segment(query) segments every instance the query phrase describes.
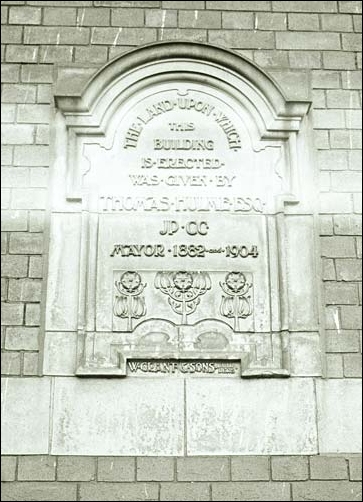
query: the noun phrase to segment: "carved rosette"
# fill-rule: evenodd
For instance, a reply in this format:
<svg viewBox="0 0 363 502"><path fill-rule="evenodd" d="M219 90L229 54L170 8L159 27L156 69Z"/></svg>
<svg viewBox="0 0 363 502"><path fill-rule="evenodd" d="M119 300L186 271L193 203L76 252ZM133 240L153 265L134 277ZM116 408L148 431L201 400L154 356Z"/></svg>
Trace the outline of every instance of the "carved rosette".
<svg viewBox="0 0 363 502"><path fill-rule="evenodd" d="M118 317L127 319L127 330L130 331L133 329L132 323L132 319L139 319L146 315L146 310L145 299L141 295L146 286L142 281L140 274L134 271L125 271L120 277L120 281L115 281L115 285L119 295L116 295L113 309L114 315Z"/></svg>
<svg viewBox="0 0 363 502"><path fill-rule="evenodd" d="M204 294L211 289L211 281L208 273L204 272L173 271L169 272L157 272L155 279L155 287L169 297L168 302L174 312L182 316L181 324L187 325L187 316L195 312L200 302L200 296Z"/></svg>
<svg viewBox="0 0 363 502"><path fill-rule="evenodd" d="M234 331L240 331L240 325L239 320L246 318L252 314L251 297L246 295L252 286L252 284L248 283L245 276L242 272L229 272L226 276L224 282L220 282L220 285L223 291L227 296L222 296L220 311L221 315L225 317L234 319Z"/></svg>

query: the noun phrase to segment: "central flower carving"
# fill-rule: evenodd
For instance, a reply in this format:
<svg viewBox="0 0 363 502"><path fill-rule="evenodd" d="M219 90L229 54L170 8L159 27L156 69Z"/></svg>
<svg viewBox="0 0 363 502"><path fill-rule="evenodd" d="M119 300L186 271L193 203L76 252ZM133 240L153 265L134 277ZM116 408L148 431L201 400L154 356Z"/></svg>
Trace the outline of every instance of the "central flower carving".
<svg viewBox="0 0 363 502"><path fill-rule="evenodd" d="M184 271L159 272L157 273L155 279L155 287L168 296L168 302L174 312L182 316L182 324L187 324L187 316L193 314L200 302L200 296L205 294L211 287L211 281L208 273L192 271L193 272Z"/></svg>
<svg viewBox="0 0 363 502"><path fill-rule="evenodd" d="M173 277L173 282L176 288L181 291L185 292L191 289L193 282L193 277L191 273L184 271L180 271L176 273L175 273Z"/></svg>

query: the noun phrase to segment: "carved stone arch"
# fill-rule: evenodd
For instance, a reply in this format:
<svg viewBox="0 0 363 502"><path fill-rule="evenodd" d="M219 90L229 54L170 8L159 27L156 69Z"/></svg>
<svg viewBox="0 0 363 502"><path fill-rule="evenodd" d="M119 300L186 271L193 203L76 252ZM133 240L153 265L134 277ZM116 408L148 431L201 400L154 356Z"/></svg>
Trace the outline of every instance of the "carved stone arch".
<svg viewBox="0 0 363 502"><path fill-rule="evenodd" d="M287 100L278 84L259 67L247 59L228 50L219 47L189 42L163 42L142 47L115 58L104 66L86 82L77 94L69 94L69 80L62 80L57 87L55 97L57 107L63 113L68 133L69 150L70 154L67 177L69 181L68 194L70 198L80 198L80 173L76 171L79 164L72 157L72 152L77 149L77 137L89 134L103 136L116 110L134 94L158 82L178 80L202 81L205 86L220 90L231 96L236 103L242 104L246 115L252 118L247 125L254 130L255 139L290 140L289 148L291 157L296 157L296 133L301 129L301 124L309 109L310 101L291 101Z"/></svg>
<svg viewBox="0 0 363 502"><path fill-rule="evenodd" d="M138 48L116 58L97 71L61 69L55 91L56 108L52 194L49 273L45 327L47 344L54 332L75 332L77 340L77 375L122 375L127 374L127 360L131 358L240 360L242 376L286 376L290 375L289 356L290 332L294 332L294 340L311 333L314 349L319 327L317 303L316 264L312 243L316 237L314 168L309 151L309 101L288 99L274 79L247 59L220 47L188 42L165 42ZM202 262L180 256L159 227L165 221L174 222L179 231L192 222L214 230L186 235L187 247L206 244ZM194 300L179 289L174 274L179 270L189 273ZM122 255L126 244L144 246L143 255ZM127 270L131 281L140 276L139 284L131 290L121 284ZM55 278L65 267L73 271L62 276L64 292L57 291ZM147 245L159 246L159 259L148 255ZM231 279L244 282L245 286L227 286ZM292 292L297 290L304 297L304 307ZM239 249L239 259L231 254L232 245ZM219 247L222 228L227 240ZM178 258L172 266L171 252ZM72 245L67 241L70 234L74 240ZM156 310L157 302L165 306Z"/></svg>

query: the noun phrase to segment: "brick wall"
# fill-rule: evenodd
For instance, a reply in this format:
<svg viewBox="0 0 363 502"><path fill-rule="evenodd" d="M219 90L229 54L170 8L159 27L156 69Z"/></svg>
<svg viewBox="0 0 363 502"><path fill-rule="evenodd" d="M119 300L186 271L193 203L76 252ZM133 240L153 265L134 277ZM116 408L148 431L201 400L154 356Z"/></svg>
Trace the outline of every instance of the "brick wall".
<svg viewBox="0 0 363 502"><path fill-rule="evenodd" d="M321 207L321 241L326 319L326 368L328 378L361 378L361 194L361 2L350 1L72 1L2 1L2 232L1 236L2 272L1 286L2 296L2 375L37 376L44 239L44 217L47 200L49 153L49 125L52 119L52 86L55 64L93 64L99 67L117 55L138 45L164 40L190 40L210 43L233 49L254 61L266 70L287 69L311 70L316 158L320 171ZM57 477L53 458L5 457L6 497L34 497L39 500L52 494L55 500L86 500L94 493L111 501L122 485L122 499L147 498L165 500L186 497L190 500L255 499L257 489L262 501L266 493L278 500L300 500L314 492L314 500L341 500L352 497L347 481L355 481L357 460L338 458L275 458L252 458L248 466L243 458L215 459L209 470L205 461L158 459L98 459L97 488L84 482L96 479L94 459L84 460L87 466L81 469L89 477L72 479L73 469L66 464L72 460L58 459ZM119 474L106 480L111 460ZM126 481L123 485L100 484L104 481Z"/></svg>
<svg viewBox="0 0 363 502"><path fill-rule="evenodd" d="M210 457L179 458L163 457L80 457L16 456L3 458L2 462L3 500L78 500L82 501L109 500L148 500L175 501L270 500L283 501L314 500L361 500L361 482L362 477L361 456L299 456Z"/></svg>

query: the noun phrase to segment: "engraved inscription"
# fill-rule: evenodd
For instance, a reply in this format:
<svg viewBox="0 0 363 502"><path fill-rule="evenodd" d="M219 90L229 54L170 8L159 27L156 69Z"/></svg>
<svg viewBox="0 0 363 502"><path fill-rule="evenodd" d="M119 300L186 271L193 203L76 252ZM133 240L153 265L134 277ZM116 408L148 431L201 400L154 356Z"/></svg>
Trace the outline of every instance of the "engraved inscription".
<svg viewBox="0 0 363 502"><path fill-rule="evenodd" d="M134 257L163 258L166 256L177 258L205 258L207 254L220 254L224 255L228 258L249 258L247 257L257 258L259 254L257 245L248 246L244 245L228 245L225 247L207 247L201 244L186 244L174 245L168 249L162 244L158 244L154 245L150 244L143 245L133 244L114 244L110 257L117 257L125 258Z"/></svg>
<svg viewBox="0 0 363 502"><path fill-rule="evenodd" d="M185 225L180 226L177 221L173 220L164 220L163 225L164 223L164 228L159 231L160 235L172 235L176 233L180 229L185 230L187 234L192 235L207 235L209 228L207 221L196 222L198 221L192 221L185 223Z"/></svg>
<svg viewBox="0 0 363 502"><path fill-rule="evenodd" d="M125 134L124 143L124 149L137 147L139 138L145 127L148 124L156 117L173 111L184 110L198 112L208 117L219 126L225 135L230 149L236 150L241 148L241 139L233 122L223 111L219 110L213 105L186 92L187 96L183 97L176 96L171 99L165 99L146 107L144 111L138 115ZM154 149L177 150L181 149L184 150L211 150L214 148L213 141L209 140L184 140L154 139ZM193 122L181 123L173 122L169 122L170 130L174 132L194 131L195 127Z"/></svg>
<svg viewBox="0 0 363 502"><path fill-rule="evenodd" d="M189 196L179 197L170 197L166 196L158 197L137 197L129 196L99 195L99 210L102 212L135 212L139 211L152 212L213 212L236 213L258 213L262 214L264 210L265 202L258 197L193 197Z"/></svg>
<svg viewBox="0 0 363 502"><path fill-rule="evenodd" d="M229 188L233 186L233 182L236 177L234 176L230 177L226 176L217 176L209 177L205 175L185 176L182 175L162 177L157 175L129 175L129 178L133 186L158 186L162 185L171 186L188 186L205 187L211 184L216 187L225 187Z"/></svg>
<svg viewBox="0 0 363 502"><path fill-rule="evenodd" d="M141 168L145 169L149 169L155 167L158 169L203 169L219 169L225 166L225 163L218 158L196 158L186 157L188 158L181 157L175 158L169 157L160 157L154 158L148 157L144 157L140 160L142 161Z"/></svg>
<svg viewBox="0 0 363 502"><path fill-rule="evenodd" d="M240 372L240 363L236 361L232 361L210 360L206 361L200 360L182 360L184 361L175 360L142 360L128 360L127 367L129 374L134 375L140 374L143 375L149 374L156 375L165 375L169 376L173 375L178 376L194 375L203 376L213 376L217 375L228 376L239 376Z"/></svg>

